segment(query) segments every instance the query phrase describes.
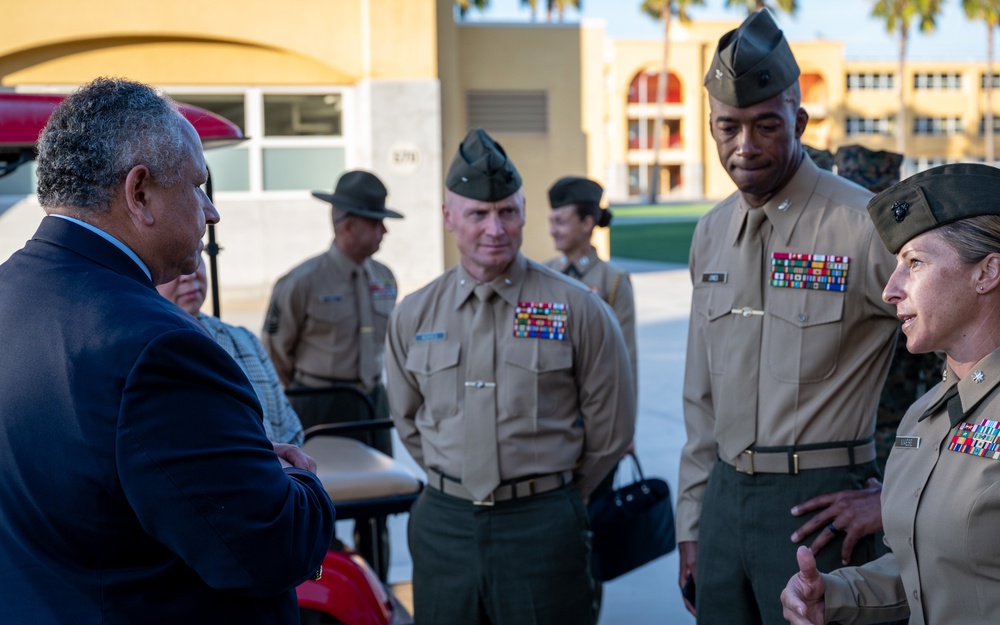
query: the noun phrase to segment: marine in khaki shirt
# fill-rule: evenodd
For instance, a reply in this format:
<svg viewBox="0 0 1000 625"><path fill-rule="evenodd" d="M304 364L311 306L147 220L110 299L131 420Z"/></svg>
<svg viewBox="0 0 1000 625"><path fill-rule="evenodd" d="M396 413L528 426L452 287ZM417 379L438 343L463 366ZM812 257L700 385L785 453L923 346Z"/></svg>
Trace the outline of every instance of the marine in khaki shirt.
<svg viewBox="0 0 1000 625"><path fill-rule="evenodd" d="M556 247L563 255L546 261L545 265L559 272L581 281L611 306L619 323L629 354L634 380L638 383L634 294L628 273L611 263L598 258L597 251L590 242L594 227L607 227L611 221L611 212L599 206L604 189L596 182L585 178L569 176L562 178L551 186L548 193L550 205L549 230Z"/></svg>
<svg viewBox="0 0 1000 625"><path fill-rule="evenodd" d="M397 297L396 278L387 266L371 258L378 250L386 230L383 219L403 217L386 207L387 189L378 177L367 171L355 170L342 174L333 193L313 192L314 197L330 203L335 238L328 252L307 260L278 280L274 288L261 339L286 390L320 388L346 384L367 394L371 400L342 392L292 394L289 398L304 427L374 418L388 419L388 405L383 381L385 328ZM355 531L357 549L385 579L389 561L388 534L384 517L377 520L377 540L373 544L371 531ZM386 454L392 455L391 433L383 428L374 432L350 435Z"/></svg>
<svg viewBox="0 0 1000 625"><path fill-rule="evenodd" d="M463 141L448 173L444 210L445 227L455 234L461 263L401 303L391 317L387 341L387 380L392 418L406 448L428 474L428 485L410 513L409 542L413 563L414 614L416 622L440 625L562 625L592 622L593 584L589 570L588 526L583 499L608 472L632 439L636 409L625 343L608 307L583 285L520 255L525 208L520 175L501 147L483 131L475 128Z"/></svg>
<svg viewBox="0 0 1000 625"><path fill-rule="evenodd" d="M322 386L335 382L356 383L370 393L380 381L384 360L384 340L389 316L396 303L397 289L394 275L387 266L369 257L357 264L334 243L327 252L306 261L281 278L274 287L269 312L265 324L264 340L284 386L289 387L296 381L309 386ZM374 346L367 369L376 376L363 379L360 344L363 332L371 332ZM365 329L360 317L360 297L366 297L373 313L370 327ZM359 298L358 280L363 284Z"/></svg>
<svg viewBox="0 0 1000 625"><path fill-rule="evenodd" d="M968 625L1000 622L1000 550L995 532L1000 520L1000 237L1000 169L982 164L954 164L923 171L878 194L867 208L888 250L896 254L897 265L883 292L885 300L896 307L910 352L942 352L948 364L942 381L907 410L888 460L882 502L886 541L892 552L873 562L820 575L807 549L797 553L800 572L792 577L781 596L787 618L796 625L828 623L862 624L909 617L910 625Z"/></svg>
<svg viewBox="0 0 1000 625"><path fill-rule="evenodd" d="M682 450L676 516L680 556L679 586L697 589L694 604L686 597L700 624L746 622L783 623L779 594L795 568L795 541L812 545L824 571L836 568L845 557L858 564L877 557L874 533L880 529L877 491L866 490L866 481L878 475L873 436L877 403L886 376L898 322L891 307L881 300L881 290L894 265L863 209L872 194L857 185L819 169L803 152L800 139L808 121L798 86L799 69L781 32L766 11L754 14L722 38L705 79L711 110L711 128L721 162L739 190L699 219L692 243L689 263L693 289L683 396L687 442ZM814 511L802 512L800 508L818 496L827 499Z"/></svg>
<svg viewBox="0 0 1000 625"><path fill-rule="evenodd" d="M384 339L388 317L395 304L397 293L395 277L388 267L370 257L378 251L386 230L382 219L403 217L385 207L386 188L373 173L357 170L342 175L333 194L314 192L315 197L331 203L335 239L329 251L306 261L278 280L274 288L264 327L263 342L286 389L295 385L320 387L335 383L355 384L370 394L380 385L384 361Z"/></svg>

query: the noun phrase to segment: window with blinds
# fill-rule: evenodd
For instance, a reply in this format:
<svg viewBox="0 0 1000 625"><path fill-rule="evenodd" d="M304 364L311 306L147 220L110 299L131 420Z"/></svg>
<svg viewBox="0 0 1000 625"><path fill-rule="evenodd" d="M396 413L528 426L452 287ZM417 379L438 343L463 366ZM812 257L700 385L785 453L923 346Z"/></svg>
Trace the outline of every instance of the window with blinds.
<svg viewBox="0 0 1000 625"><path fill-rule="evenodd" d="M478 127L492 133L525 133L546 134L548 129L547 104L547 92L543 91L471 91L467 92L467 118L470 129Z"/></svg>

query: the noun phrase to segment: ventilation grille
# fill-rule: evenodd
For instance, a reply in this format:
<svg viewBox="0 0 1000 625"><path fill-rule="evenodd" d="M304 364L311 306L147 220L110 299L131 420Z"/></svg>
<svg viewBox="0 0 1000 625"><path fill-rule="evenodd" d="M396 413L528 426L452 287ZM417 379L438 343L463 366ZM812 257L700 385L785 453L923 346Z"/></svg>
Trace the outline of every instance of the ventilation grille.
<svg viewBox="0 0 1000 625"><path fill-rule="evenodd" d="M530 133L543 134L547 133L547 91L469 91L467 95L467 117L470 128L482 128L488 132L509 133Z"/></svg>

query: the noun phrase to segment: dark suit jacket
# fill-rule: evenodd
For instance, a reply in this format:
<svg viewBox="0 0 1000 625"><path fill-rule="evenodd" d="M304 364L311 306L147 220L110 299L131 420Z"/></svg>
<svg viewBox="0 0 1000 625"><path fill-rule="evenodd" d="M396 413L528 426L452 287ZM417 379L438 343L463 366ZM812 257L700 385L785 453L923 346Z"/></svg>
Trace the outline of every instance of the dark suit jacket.
<svg viewBox="0 0 1000 625"><path fill-rule="evenodd" d="M0 623L147 624L298 623L294 588L318 568L330 543L335 512L318 479L306 470L282 469L264 433L260 406L249 382L236 364L187 314L160 296L136 264L112 244L75 223L47 216L32 239L0 268Z"/></svg>

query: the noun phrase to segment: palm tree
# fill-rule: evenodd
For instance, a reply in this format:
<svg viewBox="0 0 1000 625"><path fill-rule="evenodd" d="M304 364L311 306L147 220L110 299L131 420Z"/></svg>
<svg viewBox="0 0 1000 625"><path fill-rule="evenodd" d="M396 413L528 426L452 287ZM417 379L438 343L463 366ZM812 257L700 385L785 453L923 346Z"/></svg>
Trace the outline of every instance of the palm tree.
<svg viewBox="0 0 1000 625"><path fill-rule="evenodd" d="M464 18L468 11L473 7L481 11L485 10L489 4L489 0L454 0L459 9L459 14L461 18Z"/></svg>
<svg viewBox="0 0 1000 625"><path fill-rule="evenodd" d="M687 11L689 7L697 5L704 5L704 0L644 0L640 8L642 12L663 23L664 33L663 58L657 85L657 109L654 128L653 149L652 177L649 188L649 200L651 204L656 204L659 193L660 169L660 148L668 75L669 45L669 34L671 18L676 15L683 24L691 20Z"/></svg>
<svg viewBox="0 0 1000 625"><path fill-rule="evenodd" d="M897 78L898 109L896 127L896 151L905 157L906 137L907 130L906 121L906 106L904 96L904 79L906 50L910 26L914 19L918 19L920 30L926 33L932 32L936 26L936 18L941 9L941 0L876 0L871 16L885 20L887 33L899 33L899 50ZM904 159L904 178L906 168Z"/></svg>
<svg viewBox="0 0 1000 625"><path fill-rule="evenodd" d="M984 21L987 29L987 43L985 97L986 101L985 109L984 140L985 147L984 158L986 163L991 164L995 162L992 94L993 88L993 71L992 67L994 31L1000 24L1000 0L963 0L962 4L967 17L971 20L979 20Z"/></svg>
<svg viewBox="0 0 1000 625"><path fill-rule="evenodd" d="M531 11L531 21L534 22L537 20L537 0L521 0L521 5L529 7Z"/></svg>
<svg viewBox="0 0 1000 625"><path fill-rule="evenodd" d="M559 22L563 21L565 10L567 6L574 6L578 11L582 11L582 0L547 0L547 7L548 21L552 22L552 14L554 10L557 12Z"/></svg>
<svg viewBox="0 0 1000 625"><path fill-rule="evenodd" d="M793 16L797 12L798 6L797 0L777 0L777 2L770 2L767 0L726 0L725 3L726 8L744 7L748 14L759 11L766 8L774 12L780 10Z"/></svg>
<svg viewBox="0 0 1000 625"><path fill-rule="evenodd" d="M546 22L552 22L552 15L555 10L558 14L558 18L561 23L563 20L564 14L566 6L573 6L580 11L582 4L582 0L547 0L546 5ZM536 21L538 4L537 0L521 0L521 5L530 7L532 22Z"/></svg>

